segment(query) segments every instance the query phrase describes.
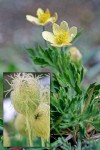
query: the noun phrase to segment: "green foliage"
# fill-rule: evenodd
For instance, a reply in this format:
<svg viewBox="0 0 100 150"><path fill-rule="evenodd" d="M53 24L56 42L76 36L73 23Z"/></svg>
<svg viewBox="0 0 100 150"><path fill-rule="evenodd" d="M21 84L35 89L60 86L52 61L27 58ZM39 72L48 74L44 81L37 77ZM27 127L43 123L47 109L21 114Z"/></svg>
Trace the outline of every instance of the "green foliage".
<svg viewBox="0 0 100 150"><path fill-rule="evenodd" d="M54 150L62 150L60 149L67 150L100 150L100 142L99 144L100 140L99 138L98 142L92 141L84 141L83 144L79 138L78 141L75 147L73 146L71 146L71 145L67 140L66 138L58 138L58 140L57 140L52 144L51 145L51 149Z"/></svg>
<svg viewBox="0 0 100 150"><path fill-rule="evenodd" d="M61 137L63 138L58 138L58 140L57 140L52 144L51 145L51 149L53 150L57 150L55 149L60 150L62 148L64 150L74 150L71 146L71 144L67 142L65 138Z"/></svg>
<svg viewBox="0 0 100 150"><path fill-rule="evenodd" d="M99 138L98 142L92 141L84 141L83 144L80 140L78 141L76 150L100 150L100 140Z"/></svg>
<svg viewBox="0 0 100 150"><path fill-rule="evenodd" d="M100 85L99 85L95 83L91 84L87 90L83 90L82 87L82 82L84 74L84 67L83 67L81 62L77 63L71 61L70 59L70 55L67 49L67 48L62 51L57 48L50 47L45 49L41 48L42 47L38 47L34 49L28 49L28 51L33 61L36 65L40 65L42 67L48 67L50 68L52 73L51 76L51 134L55 133L59 135L58 141L57 139L50 145L55 145L56 149L58 144L58 148L62 141L60 138L65 134L70 132L68 130L69 128L74 138L79 137L77 138L82 139L84 137L86 137L86 133L87 125L91 125L94 126L96 131L100 131L100 113L98 105L99 105L99 101L98 98L96 98L99 94ZM64 145L64 139L63 140L63 144L64 146L63 149L68 149L68 150L72 149L68 143Z"/></svg>
<svg viewBox="0 0 100 150"><path fill-rule="evenodd" d="M1 139L0 141L0 150L8 150L2 146Z"/></svg>
<svg viewBox="0 0 100 150"><path fill-rule="evenodd" d="M3 121L0 117L0 150L4 150L3 146L2 145L2 140L3 128Z"/></svg>
<svg viewBox="0 0 100 150"><path fill-rule="evenodd" d="M0 117L0 142L2 139L3 127L3 121Z"/></svg>
<svg viewBox="0 0 100 150"><path fill-rule="evenodd" d="M57 79L59 83L62 86L67 86L67 84L71 86L75 91L81 93L81 88L79 87L79 83L80 83L83 77L83 67L79 66L79 68L75 65L77 64L71 63L70 56L70 54L65 51L58 51L60 50L52 47L51 47L47 49L45 49L45 50L40 47L34 49L28 49L29 52L34 63L38 65L41 65L43 67L47 67L47 66L51 68L54 73L54 78L57 78L53 80L56 80L54 81L55 83ZM56 77L55 76L56 74Z"/></svg>
<svg viewBox="0 0 100 150"><path fill-rule="evenodd" d="M3 124L3 121L0 117L0 125L2 128Z"/></svg>

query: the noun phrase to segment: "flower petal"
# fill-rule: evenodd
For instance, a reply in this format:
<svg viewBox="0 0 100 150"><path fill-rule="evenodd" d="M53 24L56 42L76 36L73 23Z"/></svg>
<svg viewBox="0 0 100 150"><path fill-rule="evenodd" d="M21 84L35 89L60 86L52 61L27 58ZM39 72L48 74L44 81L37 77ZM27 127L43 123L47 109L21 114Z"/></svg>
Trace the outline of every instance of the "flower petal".
<svg viewBox="0 0 100 150"><path fill-rule="evenodd" d="M26 15L26 19L31 22L34 23L39 24L39 22L38 18L34 17L30 15Z"/></svg>
<svg viewBox="0 0 100 150"><path fill-rule="evenodd" d="M63 44L52 43L51 45L55 47L61 47L70 46L72 44L70 43L61 43Z"/></svg>
<svg viewBox="0 0 100 150"><path fill-rule="evenodd" d="M46 13L50 14L50 10L48 9L46 9L45 13Z"/></svg>
<svg viewBox="0 0 100 150"><path fill-rule="evenodd" d="M76 36L77 32L77 27L73 26L74 27L71 27L69 31L72 38L74 38Z"/></svg>
<svg viewBox="0 0 100 150"><path fill-rule="evenodd" d="M70 42L66 42L62 44L64 46L68 46L72 45Z"/></svg>
<svg viewBox="0 0 100 150"><path fill-rule="evenodd" d="M70 35L70 33L68 37L65 42L66 43L70 43L72 40L73 39Z"/></svg>
<svg viewBox="0 0 100 150"><path fill-rule="evenodd" d="M58 24L54 23L53 26L53 31L54 35L60 31L60 26Z"/></svg>
<svg viewBox="0 0 100 150"><path fill-rule="evenodd" d="M68 24L66 21L62 21L60 25L61 29L62 29L66 31L70 30L69 29Z"/></svg>
<svg viewBox="0 0 100 150"><path fill-rule="evenodd" d="M48 23L49 21L53 23L57 21L58 17L57 13L56 12L53 16L48 19Z"/></svg>
<svg viewBox="0 0 100 150"><path fill-rule="evenodd" d="M53 33L47 31L43 31L45 32L42 32L42 35L45 40L51 42L51 43L55 43L55 35L54 37Z"/></svg>
<svg viewBox="0 0 100 150"><path fill-rule="evenodd" d="M40 8L38 8L37 11L37 16L41 16L39 15L44 13L44 10Z"/></svg>

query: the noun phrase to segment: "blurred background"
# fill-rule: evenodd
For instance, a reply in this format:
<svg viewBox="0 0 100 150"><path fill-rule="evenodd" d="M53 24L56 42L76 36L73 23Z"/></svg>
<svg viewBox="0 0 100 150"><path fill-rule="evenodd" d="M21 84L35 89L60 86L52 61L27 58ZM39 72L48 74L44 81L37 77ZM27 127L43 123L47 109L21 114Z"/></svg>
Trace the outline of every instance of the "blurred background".
<svg viewBox="0 0 100 150"><path fill-rule="evenodd" d="M0 76L1 74L0 80L1 78L0 83L1 84L0 89L0 99L2 99L2 73L5 72L16 72L14 71L20 72L18 71L30 72L38 70L38 68L34 65L33 67L31 60L28 55L26 49L26 48L33 47L38 43L44 47L44 43L41 35L42 29L42 27L37 26L27 21L25 17L27 14L36 16L36 10L40 7L44 9L49 8L52 14L54 14L54 12L57 12L59 17L57 23L59 23L63 20L67 21L69 24L69 26L73 26L73 25L77 26L79 30L84 28L84 31L81 36L74 44L74 46L75 46L79 49L83 56L83 62L85 66L87 71L85 76L85 80L83 82L84 86L88 86L91 82L96 82L94 81L100 82L100 27L100 0L46 0L0 0ZM47 30L51 29L51 25L46 26ZM2 115L2 109L0 109L0 118ZM0 106L2 106L2 102L1 101Z"/></svg>

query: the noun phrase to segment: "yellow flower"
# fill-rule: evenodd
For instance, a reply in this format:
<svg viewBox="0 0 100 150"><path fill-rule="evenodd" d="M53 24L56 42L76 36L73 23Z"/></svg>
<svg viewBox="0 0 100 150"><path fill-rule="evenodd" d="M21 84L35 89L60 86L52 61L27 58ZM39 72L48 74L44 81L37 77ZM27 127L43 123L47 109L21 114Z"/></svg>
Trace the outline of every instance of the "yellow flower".
<svg viewBox="0 0 100 150"><path fill-rule="evenodd" d="M45 40L50 42L52 46L59 47L68 46L66 45L71 45L71 43L74 37L76 36L77 32L77 27L74 26L70 28L68 27L68 23L66 21L62 21L60 24L60 27L58 24L54 23L53 26L53 33L46 31L42 32L42 35Z"/></svg>
<svg viewBox="0 0 100 150"><path fill-rule="evenodd" d="M38 8L37 13L37 17L32 16L30 15L26 15L26 19L31 22L36 24L39 25L43 26L50 22L54 23L54 21L55 23L58 17L56 12L54 15L55 16L51 16L49 9L45 9L47 10L45 11L40 8Z"/></svg>
<svg viewBox="0 0 100 150"><path fill-rule="evenodd" d="M70 57L72 61L77 62L75 61L79 61L82 57L82 56L79 50L75 47L71 47L69 51L71 55L71 57Z"/></svg>

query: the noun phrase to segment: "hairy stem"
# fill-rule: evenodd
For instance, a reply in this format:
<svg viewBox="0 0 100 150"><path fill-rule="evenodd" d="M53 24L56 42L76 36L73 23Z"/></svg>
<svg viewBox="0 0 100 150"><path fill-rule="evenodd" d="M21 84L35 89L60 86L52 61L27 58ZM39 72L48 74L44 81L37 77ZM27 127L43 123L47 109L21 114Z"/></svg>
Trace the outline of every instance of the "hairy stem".
<svg viewBox="0 0 100 150"><path fill-rule="evenodd" d="M26 125L28 132L29 144L30 148L31 147L33 146L32 142L31 131L29 120L28 114L26 112Z"/></svg>
<svg viewBox="0 0 100 150"><path fill-rule="evenodd" d="M50 146L50 144L49 137L46 141L46 147L49 148Z"/></svg>
<svg viewBox="0 0 100 150"><path fill-rule="evenodd" d="M45 140L42 138L41 137L42 147L45 147Z"/></svg>

